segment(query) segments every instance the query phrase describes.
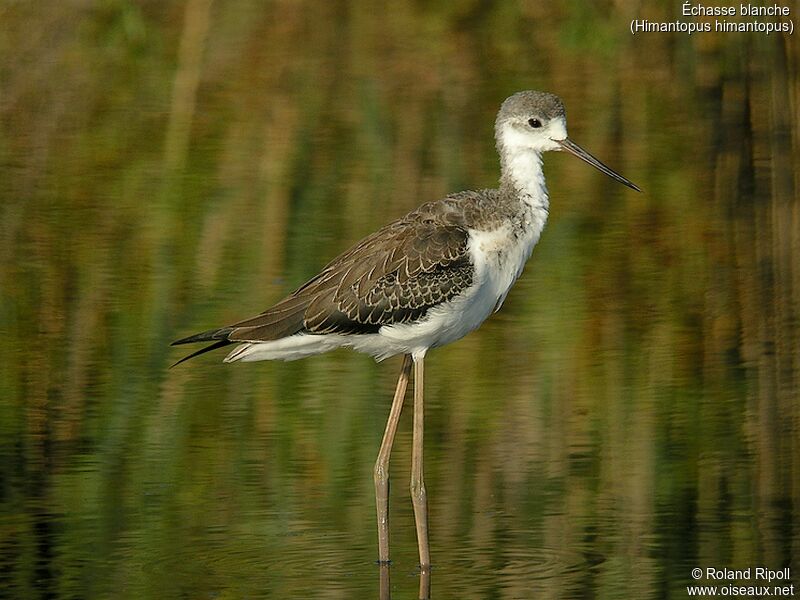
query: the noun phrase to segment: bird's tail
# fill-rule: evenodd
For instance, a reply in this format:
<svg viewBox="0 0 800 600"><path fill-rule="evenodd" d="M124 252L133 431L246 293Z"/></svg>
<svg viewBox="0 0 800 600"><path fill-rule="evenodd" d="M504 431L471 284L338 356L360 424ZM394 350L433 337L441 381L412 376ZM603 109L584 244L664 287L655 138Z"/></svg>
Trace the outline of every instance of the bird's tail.
<svg viewBox="0 0 800 600"><path fill-rule="evenodd" d="M172 346L192 343L205 342L213 342L213 343L184 357L173 364L170 369L190 359L208 352L235 343L229 339L229 334L233 331L233 327L226 327L203 332L177 340L171 343Z"/></svg>
<svg viewBox="0 0 800 600"><path fill-rule="evenodd" d="M292 336L304 330L304 313L311 300L309 297L297 297L293 295L286 298L263 313L226 327L209 330L174 341L171 345L178 345L203 342L212 342L210 345L183 358L172 365L173 367L189 359L213 350L232 344L241 342L260 343L281 340Z"/></svg>

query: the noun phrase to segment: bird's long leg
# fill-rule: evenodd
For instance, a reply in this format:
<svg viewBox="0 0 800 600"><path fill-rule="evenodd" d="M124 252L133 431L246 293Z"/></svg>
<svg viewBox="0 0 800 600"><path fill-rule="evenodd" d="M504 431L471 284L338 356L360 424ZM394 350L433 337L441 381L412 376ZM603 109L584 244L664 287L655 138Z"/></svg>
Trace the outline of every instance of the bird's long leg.
<svg viewBox="0 0 800 600"><path fill-rule="evenodd" d="M393 443L399 420L410 374L412 360L411 355L405 355L396 388L383 438L374 468L374 479L376 499L379 553L379 563L389 563L388 497L389 491L389 461Z"/></svg>
<svg viewBox="0 0 800 600"><path fill-rule="evenodd" d="M427 513L427 499L423 476L423 445L424 423L423 391L424 387L424 357L414 358L414 404L412 449L411 494L414 511L421 568L425 571L430 568L430 556L428 538Z"/></svg>

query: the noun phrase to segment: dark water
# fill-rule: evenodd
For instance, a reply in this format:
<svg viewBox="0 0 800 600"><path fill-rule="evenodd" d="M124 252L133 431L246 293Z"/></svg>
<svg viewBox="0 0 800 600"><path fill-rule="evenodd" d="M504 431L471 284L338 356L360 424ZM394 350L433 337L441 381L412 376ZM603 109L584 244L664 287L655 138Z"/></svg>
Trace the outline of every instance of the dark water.
<svg viewBox="0 0 800 600"><path fill-rule="evenodd" d="M0 13L0 596L16 598L376 598L379 594L372 470L399 365L342 352L294 363L224 365L212 354L168 371L181 354L167 346L172 339L255 314L316 272L328 259L370 231L421 203L458 189L493 186L498 174L491 124L500 101L516 89L556 91L567 103L571 136L647 191L636 195L568 156L545 156L552 204L549 226L503 309L472 336L430 354L426 364L426 464L435 598L685 598L687 585L768 585L760 579L693 580L692 568L790 568L788 585L800 585L800 239L798 34L629 34L631 18L678 19L678 3L557 3L158 2L5 2ZM391 524L393 564L383 584L395 598L416 598L420 583L409 497L410 411L405 411L392 458Z"/></svg>

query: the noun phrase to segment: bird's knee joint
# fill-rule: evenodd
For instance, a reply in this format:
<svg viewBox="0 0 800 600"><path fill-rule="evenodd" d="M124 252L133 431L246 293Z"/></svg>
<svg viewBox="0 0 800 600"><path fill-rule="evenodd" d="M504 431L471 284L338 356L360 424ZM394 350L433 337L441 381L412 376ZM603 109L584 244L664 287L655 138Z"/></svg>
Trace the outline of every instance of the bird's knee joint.
<svg viewBox="0 0 800 600"><path fill-rule="evenodd" d="M384 483L388 481L389 477L388 470L385 465L381 464L376 464L373 471L373 478L376 483Z"/></svg>
<svg viewBox="0 0 800 600"><path fill-rule="evenodd" d="M413 501L426 501L426 490L425 486L423 482L412 482L410 488L411 495Z"/></svg>

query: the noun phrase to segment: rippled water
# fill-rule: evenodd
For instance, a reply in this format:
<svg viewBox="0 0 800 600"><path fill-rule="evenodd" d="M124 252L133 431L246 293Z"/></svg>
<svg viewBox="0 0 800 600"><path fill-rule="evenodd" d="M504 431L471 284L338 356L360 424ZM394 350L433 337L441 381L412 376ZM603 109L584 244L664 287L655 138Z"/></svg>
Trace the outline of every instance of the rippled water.
<svg viewBox="0 0 800 600"><path fill-rule="evenodd" d="M434 598L685 598L688 585L761 585L765 582L694 580L692 568L790 568L791 584L798 585L800 469L800 221L798 203L798 36L628 34L630 18L675 19L678 6L616 2L613 7L525 3L389 3L372 12L357 2L120 2L9 5L0 9L0 78L0 329L0 597L30 598L414 598L428 585ZM426 361L426 468L433 567L429 582L420 577L409 489L411 414L408 399L391 460L391 568L377 567L372 470L400 364L341 352L294 363L223 365L213 353L168 370L182 354L167 345L173 339L255 314L315 273L328 259L392 218L450 191L495 185L498 169L492 138L493 115L507 94L526 87L558 92L567 104L571 137L646 190L636 195L568 156L544 157L552 203L549 227L501 312L464 340L431 353Z"/></svg>

